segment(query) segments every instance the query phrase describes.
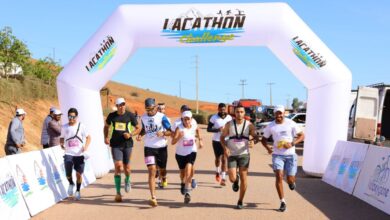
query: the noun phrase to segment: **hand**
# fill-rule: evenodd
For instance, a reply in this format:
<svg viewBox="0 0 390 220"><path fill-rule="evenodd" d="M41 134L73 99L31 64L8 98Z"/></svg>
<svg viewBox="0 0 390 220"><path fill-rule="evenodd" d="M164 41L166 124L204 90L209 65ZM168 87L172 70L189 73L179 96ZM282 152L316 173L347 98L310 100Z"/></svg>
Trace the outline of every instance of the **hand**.
<svg viewBox="0 0 390 220"><path fill-rule="evenodd" d="M269 147L267 147L268 154L272 154L273 153L273 149Z"/></svg>
<svg viewBox="0 0 390 220"><path fill-rule="evenodd" d="M17 149L18 148L22 148L23 146L23 144L16 144Z"/></svg>
<svg viewBox="0 0 390 220"><path fill-rule="evenodd" d="M105 144L109 145L110 144L110 140L107 136L107 138L105 138Z"/></svg>
<svg viewBox="0 0 390 220"><path fill-rule="evenodd" d="M253 148L254 144L255 146L254 140L249 140L248 143L249 148Z"/></svg>
<svg viewBox="0 0 390 220"><path fill-rule="evenodd" d="M199 144L199 149L203 148L203 143L200 139Z"/></svg>
<svg viewBox="0 0 390 220"><path fill-rule="evenodd" d="M141 141L142 140L142 136L141 135L137 135L136 139L137 141Z"/></svg>
<svg viewBox="0 0 390 220"><path fill-rule="evenodd" d="M131 138L131 134L127 132L123 133L124 138L126 139L130 139Z"/></svg>
<svg viewBox="0 0 390 220"><path fill-rule="evenodd" d="M163 137L164 136L164 132L160 131L159 130L156 134L157 137Z"/></svg>
<svg viewBox="0 0 390 220"><path fill-rule="evenodd" d="M62 144L60 145L62 149L65 149L64 144Z"/></svg>
<svg viewBox="0 0 390 220"><path fill-rule="evenodd" d="M293 146L292 142L287 142L284 144L284 148L287 149L291 148Z"/></svg>
<svg viewBox="0 0 390 220"><path fill-rule="evenodd" d="M219 131L222 132L223 132L224 127L223 125L220 129L219 127Z"/></svg>
<svg viewBox="0 0 390 220"><path fill-rule="evenodd" d="M82 152L83 152L87 151L88 147L87 146L83 146L82 148Z"/></svg>
<svg viewBox="0 0 390 220"><path fill-rule="evenodd" d="M230 150L229 149L225 147L224 152L225 156L228 157L230 156Z"/></svg>

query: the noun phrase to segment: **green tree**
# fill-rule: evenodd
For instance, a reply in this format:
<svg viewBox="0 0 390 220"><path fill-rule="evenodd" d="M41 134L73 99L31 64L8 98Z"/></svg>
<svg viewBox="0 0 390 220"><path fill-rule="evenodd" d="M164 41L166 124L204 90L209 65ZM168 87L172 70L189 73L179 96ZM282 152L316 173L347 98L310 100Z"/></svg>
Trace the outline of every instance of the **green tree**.
<svg viewBox="0 0 390 220"><path fill-rule="evenodd" d="M50 85L52 85L53 84L55 79L58 74L62 69L59 64L52 59L52 58L47 57L43 59L40 59L37 61L29 65L26 72L28 72L29 75L33 75L42 80L46 83Z"/></svg>
<svg viewBox="0 0 390 220"><path fill-rule="evenodd" d="M296 110L298 109L300 104L298 98L294 98L292 102L292 105L291 105L294 111L298 111Z"/></svg>
<svg viewBox="0 0 390 220"><path fill-rule="evenodd" d="M12 64L15 63L23 68L28 65L30 60L31 54L26 45L12 34L12 30L11 27L4 27L0 32L0 62L2 63L3 75L8 79L7 73L13 70L16 70L12 68L17 68Z"/></svg>

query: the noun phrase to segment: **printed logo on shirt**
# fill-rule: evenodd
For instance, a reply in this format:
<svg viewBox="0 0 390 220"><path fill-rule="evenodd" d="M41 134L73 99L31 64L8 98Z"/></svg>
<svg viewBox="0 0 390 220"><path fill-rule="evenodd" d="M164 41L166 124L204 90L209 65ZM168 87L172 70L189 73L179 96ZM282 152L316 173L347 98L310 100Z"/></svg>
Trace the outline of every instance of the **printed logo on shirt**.
<svg viewBox="0 0 390 220"><path fill-rule="evenodd" d="M115 130L118 131L126 131L126 123L116 122L115 123Z"/></svg>

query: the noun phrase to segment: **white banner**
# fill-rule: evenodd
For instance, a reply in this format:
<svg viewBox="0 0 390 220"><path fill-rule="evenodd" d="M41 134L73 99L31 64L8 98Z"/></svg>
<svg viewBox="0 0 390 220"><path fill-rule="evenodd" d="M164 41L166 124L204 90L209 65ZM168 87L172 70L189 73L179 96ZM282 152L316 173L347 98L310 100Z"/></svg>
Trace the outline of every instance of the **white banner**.
<svg viewBox="0 0 390 220"><path fill-rule="evenodd" d="M374 146L370 144L363 167L353 194L357 197L379 209L380 209L390 215L390 152L390 148Z"/></svg>
<svg viewBox="0 0 390 220"><path fill-rule="evenodd" d="M0 177L0 219L4 220L9 219L29 219L30 217L29 213L27 208L16 181L12 175L11 171L9 170L9 166L8 161L3 157L0 161L0 170L1 168Z"/></svg>
<svg viewBox="0 0 390 220"><path fill-rule="evenodd" d="M49 185L53 186L54 180L50 168L45 168L48 166L47 161L45 158L45 153L42 151L34 151L26 153L9 156L6 157L9 163L10 168L12 173L15 178L17 183L21 190L26 203L30 213L33 216L42 211L48 208L56 203L56 197L53 193Z"/></svg>
<svg viewBox="0 0 390 220"><path fill-rule="evenodd" d="M354 188L356 184L368 147L368 145L354 142L338 141L335 149L329 162L326 170L323 177L323 181L350 194L352 194Z"/></svg>

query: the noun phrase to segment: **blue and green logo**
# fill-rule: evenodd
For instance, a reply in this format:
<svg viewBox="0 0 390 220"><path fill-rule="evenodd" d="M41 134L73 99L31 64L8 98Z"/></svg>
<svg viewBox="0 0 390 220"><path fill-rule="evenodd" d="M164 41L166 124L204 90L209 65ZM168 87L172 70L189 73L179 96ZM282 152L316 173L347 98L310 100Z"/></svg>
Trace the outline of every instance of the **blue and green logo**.
<svg viewBox="0 0 390 220"><path fill-rule="evenodd" d="M0 196L4 203L8 205L11 208L15 206L18 202L19 198L17 187L14 178L10 175L8 175L5 182L0 183Z"/></svg>
<svg viewBox="0 0 390 220"><path fill-rule="evenodd" d="M107 36L100 45L101 46L99 50L93 56L85 67L89 73L93 73L104 68L115 55L116 53L117 46L113 37L111 36Z"/></svg>
<svg viewBox="0 0 390 220"><path fill-rule="evenodd" d="M308 67L312 69L318 70L319 69L326 65L326 61L320 54L315 52L302 40L297 36L291 40L291 44L293 47L293 51L296 56Z"/></svg>
<svg viewBox="0 0 390 220"><path fill-rule="evenodd" d="M224 11L220 10L214 15L203 16L200 12L194 9L193 8L180 17L172 19L166 18L164 22L161 36L168 37L169 39L173 39L181 43L193 44L200 43L223 43L239 37L244 31L244 25L246 17L244 11L238 9L234 10L228 10Z"/></svg>

